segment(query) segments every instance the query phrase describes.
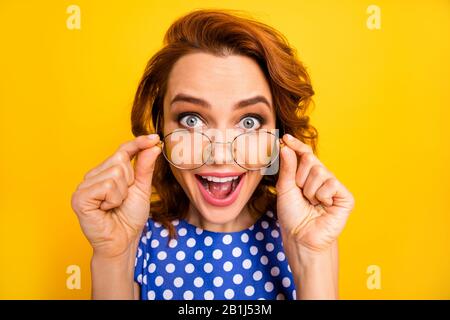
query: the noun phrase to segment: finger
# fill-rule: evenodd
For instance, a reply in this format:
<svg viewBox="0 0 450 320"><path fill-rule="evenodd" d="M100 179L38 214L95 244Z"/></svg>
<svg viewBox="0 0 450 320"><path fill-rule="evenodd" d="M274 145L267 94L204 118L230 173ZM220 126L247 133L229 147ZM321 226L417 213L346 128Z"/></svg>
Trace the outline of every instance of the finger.
<svg viewBox="0 0 450 320"><path fill-rule="evenodd" d="M313 153L305 153L301 155L296 175L296 181L297 185L301 188L304 188L305 183L311 169L314 165L321 165L321 164Z"/></svg>
<svg viewBox="0 0 450 320"><path fill-rule="evenodd" d="M333 205L333 198L338 192L339 187L339 182L334 178L328 178L323 184L317 191L316 194L316 198L322 203L326 206L328 206L328 207Z"/></svg>
<svg viewBox="0 0 450 320"><path fill-rule="evenodd" d="M161 152L161 148L158 146L154 146L154 147L141 151L137 156L135 163L135 184L137 188L149 197L151 193L152 178L154 170L155 163L157 158Z"/></svg>
<svg viewBox="0 0 450 320"><path fill-rule="evenodd" d="M126 198L128 192L128 188L132 183L134 181L127 181L125 170L119 163L119 165L115 165L86 180L81 183L78 187L78 189L84 189L104 180L113 179L116 183L121 193L123 198Z"/></svg>
<svg viewBox="0 0 450 320"><path fill-rule="evenodd" d="M74 210L77 214L85 214L92 210L100 209L106 211L116 207L120 206L123 201L121 194L113 179L109 179L97 183L85 189L82 189L75 192L72 199L72 206Z"/></svg>
<svg viewBox="0 0 450 320"><path fill-rule="evenodd" d="M285 134L283 137L283 142L291 148L299 155L301 155L307 153L313 153L312 148L298 139L289 134Z"/></svg>
<svg viewBox="0 0 450 320"><path fill-rule="evenodd" d="M139 151L147 149L152 147L159 142L159 136L155 134L149 135L143 135L136 138L130 141L123 143L113 155L107 159L102 163L87 173L84 178L87 179L110 167L115 164L122 163L128 163ZM134 175L130 171L130 176Z"/></svg>
<svg viewBox="0 0 450 320"><path fill-rule="evenodd" d="M297 157L294 150L287 146L283 146L280 151L281 155L280 160L280 169L276 187L278 192L281 193L295 186L296 186L295 179L296 172L297 166Z"/></svg>
<svg viewBox="0 0 450 320"><path fill-rule="evenodd" d="M321 202L316 198L316 192L321 186L331 175L325 167L318 165L316 165L311 168L303 189L303 193L306 198L310 201L312 205L316 205Z"/></svg>
<svg viewBox="0 0 450 320"><path fill-rule="evenodd" d="M295 151L300 158L299 163L297 170L296 177L296 182L299 187L303 188L309 173L313 165L322 165L320 161L314 154L311 147L298 139L288 134L283 136L283 141Z"/></svg>

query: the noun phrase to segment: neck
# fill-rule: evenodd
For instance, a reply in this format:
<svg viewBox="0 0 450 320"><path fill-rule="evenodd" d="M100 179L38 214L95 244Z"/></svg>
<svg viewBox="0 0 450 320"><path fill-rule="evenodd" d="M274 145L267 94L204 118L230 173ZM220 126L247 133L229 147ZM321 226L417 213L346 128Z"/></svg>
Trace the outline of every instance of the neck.
<svg viewBox="0 0 450 320"><path fill-rule="evenodd" d="M213 223L204 219L200 212L190 203L186 219L187 222L197 227L208 231L217 232L221 232L225 233L230 232L236 232L244 230L248 228L254 224L257 220L257 218L253 217L247 207L247 206L244 207L238 216L234 219L222 224Z"/></svg>

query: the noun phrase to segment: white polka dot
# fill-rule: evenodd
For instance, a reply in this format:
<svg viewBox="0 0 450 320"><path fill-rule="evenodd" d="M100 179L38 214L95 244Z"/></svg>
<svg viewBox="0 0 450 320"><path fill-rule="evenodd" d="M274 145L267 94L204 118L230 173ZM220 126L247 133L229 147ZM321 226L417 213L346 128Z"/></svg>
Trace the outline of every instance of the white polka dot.
<svg viewBox="0 0 450 320"><path fill-rule="evenodd" d="M224 244L228 245L229 244L232 242L232 236L230 235L225 235L222 240Z"/></svg>
<svg viewBox="0 0 450 320"><path fill-rule="evenodd" d="M169 247L174 248L176 247L178 243L176 239L171 239L169 242Z"/></svg>
<svg viewBox="0 0 450 320"><path fill-rule="evenodd" d="M192 291L188 290L189 291L185 291L183 295L183 298L186 300L192 300L194 296Z"/></svg>
<svg viewBox="0 0 450 320"><path fill-rule="evenodd" d="M156 228L159 228L163 225L161 223L157 222L155 222L154 225Z"/></svg>
<svg viewBox="0 0 450 320"><path fill-rule="evenodd" d="M148 267L148 272L150 273L154 273L154 272L156 269L156 265L153 263L151 263Z"/></svg>
<svg viewBox="0 0 450 320"><path fill-rule="evenodd" d="M290 273L291 271L291 269L289 265L288 264L287 268Z"/></svg>
<svg viewBox="0 0 450 320"><path fill-rule="evenodd" d="M260 260L260 261L263 265L267 265L268 264L268 260L267 256L263 255Z"/></svg>
<svg viewBox="0 0 450 320"><path fill-rule="evenodd" d="M163 284L164 280L162 276L157 276L155 279L155 285L157 286L161 286Z"/></svg>
<svg viewBox="0 0 450 320"><path fill-rule="evenodd" d="M251 246L250 248L250 252L252 255L256 255L258 252L258 248L255 246Z"/></svg>
<svg viewBox="0 0 450 320"><path fill-rule="evenodd" d="M206 236L208 237L205 237L204 242L205 245L207 246L211 246L213 242L213 240L210 236Z"/></svg>
<svg viewBox="0 0 450 320"><path fill-rule="evenodd" d="M248 296L252 296L254 294L255 290L253 286L250 285L246 287L245 290L245 294Z"/></svg>
<svg viewBox="0 0 450 320"><path fill-rule="evenodd" d="M143 284L142 283L142 274L139 274L137 277L138 284L139 283Z"/></svg>
<svg viewBox="0 0 450 320"><path fill-rule="evenodd" d="M163 260L167 258L167 253L165 251L161 251L157 254L157 258L160 260Z"/></svg>
<svg viewBox="0 0 450 320"><path fill-rule="evenodd" d="M285 259L285 254L282 252L278 252L277 255L277 259L280 261L284 261Z"/></svg>
<svg viewBox="0 0 450 320"><path fill-rule="evenodd" d="M178 288L179 288L183 285L184 281L183 278L179 277L178 277L174 279L174 286Z"/></svg>
<svg viewBox="0 0 450 320"><path fill-rule="evenodd" d="M241 255L242 251L239 247L235 247L232 251L232 255L235 257L239 257Z"/></svg>
<svg viewBox="0 0 450 320"><path fill-rule="evenodd" d="M155 300L155 291L151 290L149 292L148 290L147 296L148 300Z"/></svg>
<svg viewBox="0 0 450 320"><path fill-rule="evenodd" d="M200 277L196 277L194 280L194 285L199 288L203 286L204 282L202 278Z"/></svg>
<svg viewBox="0 0 450 320"><path fill-rule="evenodd" d="M195 246L196 242L194 238L190 238L187 242L187 246L191 248Z"/></svg>
<svg viewBox="0 0 450 320"><path fill-rule="evenodd" d="M243 279L242 275L238 274L237 274L233 276L233 281L235 284L239 284L242 283Z"/></svg>
<svg viewBox="0 0 450 320"><path fill-rule="evenodd" d="M250 231L254 230L254 225L253 225L247 229L251 230Z"/></svg>
<svg viewBox="0 0 450 320"><path fill-rule="evenodd" d="M279 268L275 266L275 268L274 266L271 270L271 275L274 276L274 277L279 275L280 271L280 270Z"/></svg>
<svg viewBox="0 0 450 320"><path fill-rule="evenodd" d="M141 242L145 244L147 244L147 239L144 235L141 239Z"/></svg>
<svg viewBox="0 0 450 320"><path fill-rule="evenodd" d="M258 300L265 300L267 299L260 297L262 298L258 298Z"/></svg>
<svg viewBox="0 0 450 320"><path fill-rule="evenodd" d="M219 259L221 258L223 254L221 250L219 249L215 249L213 252L213 256L215 259Z"/></svg>
<svg viewBox="0 0 450 320"><path fill-rule="evenodd" d="M179 236L185 236L187 233L187 229L185 228L180 228L178 231Z"/></svg>
<svg viewBox="0 0 450 320"><path fill-rule="evenodd" d="M250 268L252 264L250 259L245 259L242 264L242 265L244 269L248 269Z"/></svg>
<svg viewBox="0 0 450 320"><path fill-rule="evenodd" d="M276 296L277 301L278 300L285 300L285 298L284 294L280 293Z"/></svg>
<svg viewBox="0 0 450 320"><path fill-rule="evenodd" d="M148 261L150 257L149 253L146 253L145 259Z"/></svg>
<svg viewBox="0 0 450 320"><path fill-rule="evenodd" d="M200 250L199 250L195 252L194 256L196 260L201 260L203 257L203 252Z"/></svg>
<svg viewBox="0 0 450 320"><path fill-rule="evenodd" d="M267 217L268 216L271 218L275 217L274 216L273 212L271 211L267 211L266 215L267 213Z"/></svg>
<svg viewBox="0 0 450 320"><path fill-rule="evenodd" d="M261 225L263 229L267 229L269 227L269 223L266 221L262 221Z"/></svg>
<svg viewBox="0 0 450 320"><path fill-rule="evenodd" d="M155 239L151 241L151 247L154 248L158 247L159 245L159 241L156 239Z"/></svg>
<svg viewBox="0 0 450 320"><path fill-rule="evenodd" d="M152 232L153 231L148 231L146 234L146 238L149 239L151 238Z"/></svg>
<svg viewBox="0 0 450 320"><path fill-rule="evenodd" d="M234 291L231 289L227 289L224 294L225 298L228 299L232 299L234 296Z"/></svg>
<svg viewBox="0 0 450 320"><path fill-rule="evenodd" d="M271 234L273 238L278 238L279 236L279 232L276 230L272 230Z"/></svg>
<svg viewBox="0 0 450 320"><path fill-rule="evenodd" d="M169 233L167 229L163 229L160 233L160 236L163 237L167 237Z"/></svg>
<svg viewBox="0 0 450 320"><path fill-rule="evenodd" d="M261 271L257 271L253 273L253 279L256 281L258 281L262 279L262 273Z"/></svg>
<svg viewBox="0 0 450 320"><path fill-rule="evenodd" d="M274 286L272 282L266 282L264 287L267 292L271 292L274 288Z"/></svg>
<svg viewBox="0 0 450 320"><path fill-rule="evenodd" d="M178 251L176 255L176 259L180 261L184 260L185 259L185 255L184 251Z"/></svg>
<svg viewBox="0 0 450 320"><path fill-rule="evenodd" d="M143 268L146 268L147 266L147 260L144 260L143 263Z"/></svg>
<svg viewBox="0 0 450 320"><path fill-rule="evenodd" d="M213 300L214 298L214 293L211 291L209 290L205 292L204 295L204 299L207 300Z"/></svg>
<svg viewBox="0 0 450 320"><path fill-rule="evenodd" d="M274 249L274 245L271 243L267 243L266 245L266 249L268 252L272 252Z"/></svg>
<svg viewBox="0 0 450 320"><path fill-rule="evenodd" d="M233 266L232 262L228 261L223 264L223 268L226 272L227 270L227 272L232 270Z"/></svg>
<svg viewBox="0 0 450 320"><path fill-rule="evenodd" d="M196 231L195 229L197 235L201 235L203 233L203 229L196 227Z"/></svg>
<svg viewBox="0 0 450 320"><path fill-rule="evenodd" d="M166 272L171 273L173 273L175 270L175 265L172 263L170 263L166 265Z"/></svg>
<svg viewBox="0 0 450 320"><path fill-rule="evenodd" d="M210 263L206 263L204 266L204 271L207 273L211 273L213 270L213 265Z"/></svg>
<svg viewBox="0 0 450 320"><path fill-rule="evenodd" d="M241 240L243 243L247 243L249 239L249 238L248 234L244 233L243 235L242 233Z"/></svg>
<svg viewBox="0 0 450 320"><path fill-rule="evenodd" d="M145 284L146 286L147 282L147 275L144 275L142 279L143 284Z"/></svg>
<svg viewBox="0 0 450 320"><path fill-rule="evenodd" d="M294 300L297 299L296 295L296 291L295 288L292 292L292 297Z"/></svg>
<svg viewBox="0 0 450 320"><path fill-rule="evenodd" d="M179 223L180 222L179 219L176 219L172 221L172 224L175 226L177 226Z"/></svg>
<svg viewBox="0 0 450 320"><path fill-rule="evenodd" d="M223 284L223 280L222 277L218 276L214 278L213 282L214 286L219 287Z"/></svg>
<svg viewBox="0 0 450 320"><path fill-rule="evenodd" d="M138 257L141 257L143 253L142 249L138 248Z"/></svg>
<svg viewBox="0 0 450 320"><path fill-rule="evenodd" d="M291 282L291 281L288 277L284 277L282 280L282 285L286 288L290 286Z"/></svg>
<svg viewBox="0 0 450 320"><path fill-rule="evenodd" d="M260 241L264 239L264 236L262 232L258 232L258 234L257 232L255 238Z"/></svg>
<svg viewBox="0 0 450 320"><path fill-rule="evenodd" d="M173 295L172 291L168 289L167 289L163 292L163 296L165 300L169 300L172 299Z"/></svg>
<svg viewBox="0 0 450 320"><path fill-rule="evenodd" d="M186 265L185 268L186 273L192 273L195 269L194 265L190 263Z"/></svg>

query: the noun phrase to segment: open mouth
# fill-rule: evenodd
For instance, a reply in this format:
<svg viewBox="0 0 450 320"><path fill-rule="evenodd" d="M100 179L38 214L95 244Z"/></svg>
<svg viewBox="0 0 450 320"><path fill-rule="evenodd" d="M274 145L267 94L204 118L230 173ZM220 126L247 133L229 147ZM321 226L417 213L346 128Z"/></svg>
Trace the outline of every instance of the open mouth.
<svg viewBox="0 0 450 320"><path fill-rule="evenodd" d="M239 194L239 191L243 183L246 173L231 173L229 174L195 174L199 187L204 199L209 203L216 206L225 206L229 205L234 202Z"/></svg>

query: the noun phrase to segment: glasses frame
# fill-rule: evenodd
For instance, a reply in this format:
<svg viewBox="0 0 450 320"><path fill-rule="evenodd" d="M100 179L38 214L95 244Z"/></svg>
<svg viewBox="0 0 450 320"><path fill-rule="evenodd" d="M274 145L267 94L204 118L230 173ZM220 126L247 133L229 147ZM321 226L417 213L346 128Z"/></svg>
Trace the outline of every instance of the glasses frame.
<svg viewBox="0 0 450 320"><path fill-rule="evenodd" d="M231 150L230 151L232 155L233 161L240 167L246 170L255 171L262 170L271 166L278 159L282 145L282 140L278 138L275 134L269 131L264 131L267 133L273 135L278 143L277 153L270 163L260 168L255 169L255 168L250 169L239 164L236 160L232 148L233 143L241 136L246 135L260 131L263 131L264 129L250 131L248 132L244 132L234 137L232 141L228 142L213 142L209 136L204 133L200 131L196 130L192 131L188 129L179 128L181 129L176 129L166 135L161 139L160 144L164 158L172 165L177 168L183 170L194 170L198 169L206 164L211 158L211 150L209 153L207 160L197 167L193 168L184 168L177 165L172 162L165 153L164 148L164 140L169 136L176 132L183 131L191 133L197 133L202 135L208 139L210 147L215 144L230 145Z"/></svg>

